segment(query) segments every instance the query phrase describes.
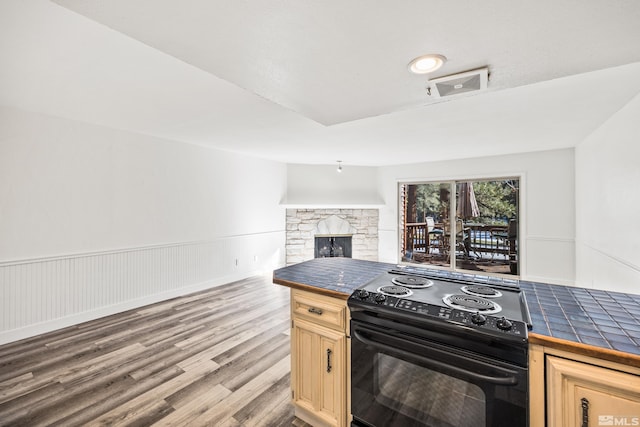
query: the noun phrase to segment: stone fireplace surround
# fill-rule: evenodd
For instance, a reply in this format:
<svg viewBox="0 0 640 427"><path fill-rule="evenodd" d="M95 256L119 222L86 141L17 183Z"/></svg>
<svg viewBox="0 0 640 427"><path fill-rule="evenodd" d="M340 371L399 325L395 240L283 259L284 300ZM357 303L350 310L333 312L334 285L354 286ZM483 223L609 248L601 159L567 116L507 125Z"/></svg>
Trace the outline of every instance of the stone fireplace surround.
<svg viewBox="0 0 640 427"><path fill-rule="evenodd" d="M378 209L292 209L286 209L286 266L309 260L314 258L315 235L344 234L344 221L348 222L352 236L352 258L374 261L378 261L378 229L379 213ZM343 229L331 230L324 229L327 224L336 224ZM320 222L321 230L317 230Z"/></svg>

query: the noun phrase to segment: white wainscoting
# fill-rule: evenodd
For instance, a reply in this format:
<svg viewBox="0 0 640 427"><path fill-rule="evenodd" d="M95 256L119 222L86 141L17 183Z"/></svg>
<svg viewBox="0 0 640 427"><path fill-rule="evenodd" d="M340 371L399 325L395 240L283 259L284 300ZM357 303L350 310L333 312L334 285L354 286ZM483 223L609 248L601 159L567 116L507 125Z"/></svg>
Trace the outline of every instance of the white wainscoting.
<svg viewBox="0 0 640 427"><path fill-rule="evenodd" d="M14 341L64 327L248 277L262 272L267 273L284 264L285 231L220 238L208 241L191 242L35 259L0 262L0 344Z"/></svg>

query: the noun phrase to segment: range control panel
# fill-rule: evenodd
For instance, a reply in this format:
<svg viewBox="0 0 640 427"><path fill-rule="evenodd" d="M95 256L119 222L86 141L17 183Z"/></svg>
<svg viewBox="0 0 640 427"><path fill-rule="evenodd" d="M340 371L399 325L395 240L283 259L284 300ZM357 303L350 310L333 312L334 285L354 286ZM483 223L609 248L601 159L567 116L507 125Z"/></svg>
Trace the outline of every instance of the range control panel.
<svg viewBox="0 0 640 427"><path fill-rule="evenodd" d="M358 290L351 295L349 299L358 304L385 307L391 309L399 310L412 313L418 316L428 316L437 318L471 328L504 336L515 338L527 339L527 328L525 322L513 321L497 315L486 315L479 312L472 312L431 304L413 301L407 298L401 298L385 295L380 293L363 290Z"/></svg>

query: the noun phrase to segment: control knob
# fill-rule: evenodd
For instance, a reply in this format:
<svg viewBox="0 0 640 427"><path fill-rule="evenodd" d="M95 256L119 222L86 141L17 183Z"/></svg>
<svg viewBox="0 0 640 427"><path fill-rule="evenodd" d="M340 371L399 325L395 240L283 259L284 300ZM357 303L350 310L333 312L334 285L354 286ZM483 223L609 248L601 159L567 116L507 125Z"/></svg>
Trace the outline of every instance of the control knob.
<svg viewBox="0 0 640 427"><path fill-rule="evenodd" d="M385 301L386 300L386 296L383 294L377 294L375 298L375 300L377 303L381 303Z"/></svg>
<svg viewBox="0 0 640 427"><path fill-rule="evenodd" d="M475 312L471 317L472 324L473 323L477 325L483 325L486 321L487 320L485 315L484 315L479 312Z"/></svg>
<svg viewBox="0 0 640 427"><path fill-rule="evenodd" d="M368 298L369 297L369 293L367 290L363 289L360 289L358 293L358 297L363 300Z"/></svg>
<svg viewBox="0 0 640 427"><path fill-rule="evenodd" d="M503 316L503 317L496 322L496 326L500 329L506 331L510 330L512 327L513 326L511 321L510 321Z"/></svg>

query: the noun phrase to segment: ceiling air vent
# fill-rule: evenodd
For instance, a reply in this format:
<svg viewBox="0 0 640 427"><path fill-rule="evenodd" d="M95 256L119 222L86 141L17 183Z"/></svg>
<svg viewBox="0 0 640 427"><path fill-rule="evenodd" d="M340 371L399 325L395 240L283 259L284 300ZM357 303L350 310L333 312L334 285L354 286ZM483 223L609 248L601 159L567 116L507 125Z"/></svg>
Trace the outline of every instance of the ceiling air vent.
<svg viewBox="0 0 640 427"><path fill-rule="evenodd" d="M428 95L440 98L450 97L462 94L486 89L488 80L488 68L477 69L465 72L437 78L430 80L427 89Z"/></svg>

